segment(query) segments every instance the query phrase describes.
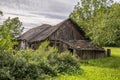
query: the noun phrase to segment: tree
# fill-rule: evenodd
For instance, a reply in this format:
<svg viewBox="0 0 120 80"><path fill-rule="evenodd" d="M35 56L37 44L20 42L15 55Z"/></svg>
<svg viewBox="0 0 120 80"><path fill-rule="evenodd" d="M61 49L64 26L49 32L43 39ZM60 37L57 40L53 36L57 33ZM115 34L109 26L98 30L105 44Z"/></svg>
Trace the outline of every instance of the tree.
<svg viewBox="0 0 120 80"><path fill-rule="evenodd" d="M77 4L75 7L74 11L70 14L70 17L78 23L85 31L87 35L88 36L89 36L93 43L104 46L107 45L115 44L119 41L116 42L116 39L120 40L119 39L118 34L117 37L115 32L119 32L119 31L118 27L116 27L115 28L115 23L113 26L112 24L117 22L118 23L119 23L119 17L118 19L117 15L113 14L113 12L118 11L120 10L118 9L120 8L115 8L114 11L112 6L114 5L112 0L82 0L82 2ZM114 21L112 16L117 17L116 21L114 18ZM117 13L120 14L119 12ZM110 27L111 24L112 26ZM118 25L120 24L116 25L118 26ZM115 31L116 30L118 31Z"/></svg>
<svg viewBox="0 0 120 80"><path fill-rule="evenodd" d="M8 18L7 20L2 23L4 24L0 26L0 50L9 50L13 49L13 47L16 43L15 39L20 35L23 29L23 27L21 27L21 23L17 17L15 18L11 18L13 19Z"/></svg>
<svg viewBox="0 0 120 80"><path fill-rule="evenodd" d="M11 19L9 18L2 24L6 26L6 27L10 27L11 28L10 32L12 36L12 39L15 39L20 36L23 31L24 27L21 27L22 23L20 21L18 17L16 17Z"/></svg>
<svg viewBox="0 0 120 80"><path fill-rule="evenodd" d="M109 12L109 14L106 21L106 30L109 30L109 33L110 37L108 38L112 41L109 43L108 41L108 45L113 45L117 46L115 45L120 46L120 3L115 3L110 7Z"/></svg>

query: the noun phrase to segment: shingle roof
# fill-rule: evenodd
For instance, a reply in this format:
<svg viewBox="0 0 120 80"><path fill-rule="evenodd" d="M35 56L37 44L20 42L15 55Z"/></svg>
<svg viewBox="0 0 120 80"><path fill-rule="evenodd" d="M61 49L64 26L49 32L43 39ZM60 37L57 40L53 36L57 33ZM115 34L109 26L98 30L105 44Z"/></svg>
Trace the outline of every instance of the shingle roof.
<svg viewBox="0 0 120 80"><path fill-rule="evenodd" d="M78 41L74 40L70 40L69 42L74 48L84 50L104 50L104 49L98 46L93 44L90 42L86 40L76 40Z"/></svg>
<svg viewBox="0 0 120 80"><path fill-rule="evenodd" d="M100 50L98 51L104 51L104 48L98 46L91 43L91 42L84 40L69 40L68 42L63 40L57 39L53 40L54 41L58 41L62 42L67 45L69 46L69 48L83 50L98 50L96 51Z"/></svg>
<svg viewBox="0 0 120 80"><path fill-rule="evenodd" d="M19 40L25 40L29 41L34 37L35 37L41 32L47 29L47 27L48 29L50 25L46 24L43 24L43 25L33 28L21 35L18 39Z"/></svg>
<svg viewBox="0 0 120 80"><path fill-rule="evenodd" d="M29 42L40 41L45 39L46 38L57 29L57 27L53 27L53 26L47 24L43 24L43 25L33 28L21 35L18 39L19 40L25 40Z"/></svg>
<svg viewBox="0 0 120 80"><path fill-rule="evenodd" d="M29 42L41 41L44 40L49 37L52 33L54 33L57 29L59 29L62 25L67 25L68 26L68 24L66 24L66 21L68 21L69 20L71 24L74 24L75 26L79 26L73 21L71 19L68 19L54 26L52 26L48 24L43 24L43 25L33 28L23 34L23 35L21 35L18 39L18 40L25 40ZM80 31L79 32L83 33L83 36L84 36L84 31L82 31L82 29L78 27ZM77 28L77 27L76 27ZM77 29L78 30L78 29Z"/></svg>

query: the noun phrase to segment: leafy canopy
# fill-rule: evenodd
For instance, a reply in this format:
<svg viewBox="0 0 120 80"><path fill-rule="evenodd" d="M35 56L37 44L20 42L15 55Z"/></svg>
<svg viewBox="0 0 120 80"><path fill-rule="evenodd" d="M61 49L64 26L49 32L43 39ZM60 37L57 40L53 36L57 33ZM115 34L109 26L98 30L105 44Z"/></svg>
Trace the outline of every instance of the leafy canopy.
<svg viewBox="0 0 120 80"><path fill-rule="evenodd" d="M74 10L70 15L70 17L78 23L78 25L84 29L86 33L86 36L90 37L90 39L91 39L93 43L104 46L109 45L114 46L112 45L119 46L120 44L120 33L119 35L120 31L120 4L118 3L113 3L113 1L111 0L81 0L81 4L80 2L75 6Z"/></svg>
<svg viewBox="0 0 120 80"><path fill-rule="evenodd" d="M0 50L10 50L14 48L12 47L16 44L15 39L22 33L23 27L21 27L21 23L17 17L15 18L11 18L13 19L8 18L6 21L5 20L1 26L0 24Z"/></svg>

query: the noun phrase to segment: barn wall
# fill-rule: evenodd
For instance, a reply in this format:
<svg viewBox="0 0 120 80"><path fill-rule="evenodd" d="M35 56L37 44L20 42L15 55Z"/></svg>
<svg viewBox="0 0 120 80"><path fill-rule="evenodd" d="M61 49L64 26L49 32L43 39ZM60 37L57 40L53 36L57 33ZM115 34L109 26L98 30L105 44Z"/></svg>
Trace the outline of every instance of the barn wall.
<svg viewBox="0 0 120 80"><path fill-rule="evenodd" d="M41 43L42 42L36 41L38 42L30 43L29 42L28 47L34 49L34 50L38 49Z"/></svg>
<svg viewBox="0 0 120 80"><path fill-rule="evenodd" d="M16 49L26 49L28 46L28 42L27 42L23 40L19 41L18 45L16 45Z"/></svg>
<svg viewBox="0 0 120 80"><path fill-rule="evenodd" d="M85 60L90 59L94 59L101 58L105 57L105 51L103 50L104 51L94 50L76 50L76 52L79 58Z"/></svg>
<svg viewBox="0 0 120 80"><path fill-rule="evenodd" d="M84 39L83 35L81 34L80 33L75 27L79 27L77 26L76 26L69 21L67 21L67 22L61 25L60 28L49 37L50 41L52 39L58 39L67 41L72 40L80 40Z"/></svg>
<svg viewBox="0 0 120 80"><path fill-rule="evenodd" d="M62 52L68 50L69 46L64 43L61 41L55 40L51 40L49 45L52 46L53 46L57 47L59 52Z"/></svg>

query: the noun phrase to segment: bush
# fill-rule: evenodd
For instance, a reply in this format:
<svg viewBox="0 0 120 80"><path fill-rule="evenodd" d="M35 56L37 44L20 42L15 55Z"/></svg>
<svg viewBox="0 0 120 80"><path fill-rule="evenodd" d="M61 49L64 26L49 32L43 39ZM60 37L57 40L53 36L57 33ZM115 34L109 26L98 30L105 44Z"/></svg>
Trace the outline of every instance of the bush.
<svg viewBox="0 0 120 80"><path fill-rule="evenodd" d="M1 52L0 55L0 80L8 80L13 78L11 75L11 69L14 63L13 55L11 54L9 53L11 52L3 51L5 52Z"/></svg>
<svg viewBox="0 0 120 80"><path fill-rule="evenodd" d="M39 49L35 51L31 49L23 50L17 52L17 54L13 55L12 52L0 53L0 65L1 63L0 70L0 80L35 80L44 79L49 76L57 76L58 73L66 73L70 74L74 72L76 72L76 70L80 70L79 62L77 58L69 52L58 53L58 50L56 48L48 46L49 42L44 42L39 48Z"/></svg>
<svg viewBox="0 0 120 80"><path fill-rule="evenodd" d="M69 52L67 50L67 52L52 54L50 54L48 60L49 58L50 65L54 66L52 67L56 69L54 70L57 70L58 73L63 73L64 72L70 74L76 71L76 70L80 70L80 67L78 59L73 55Z"/></svg>

